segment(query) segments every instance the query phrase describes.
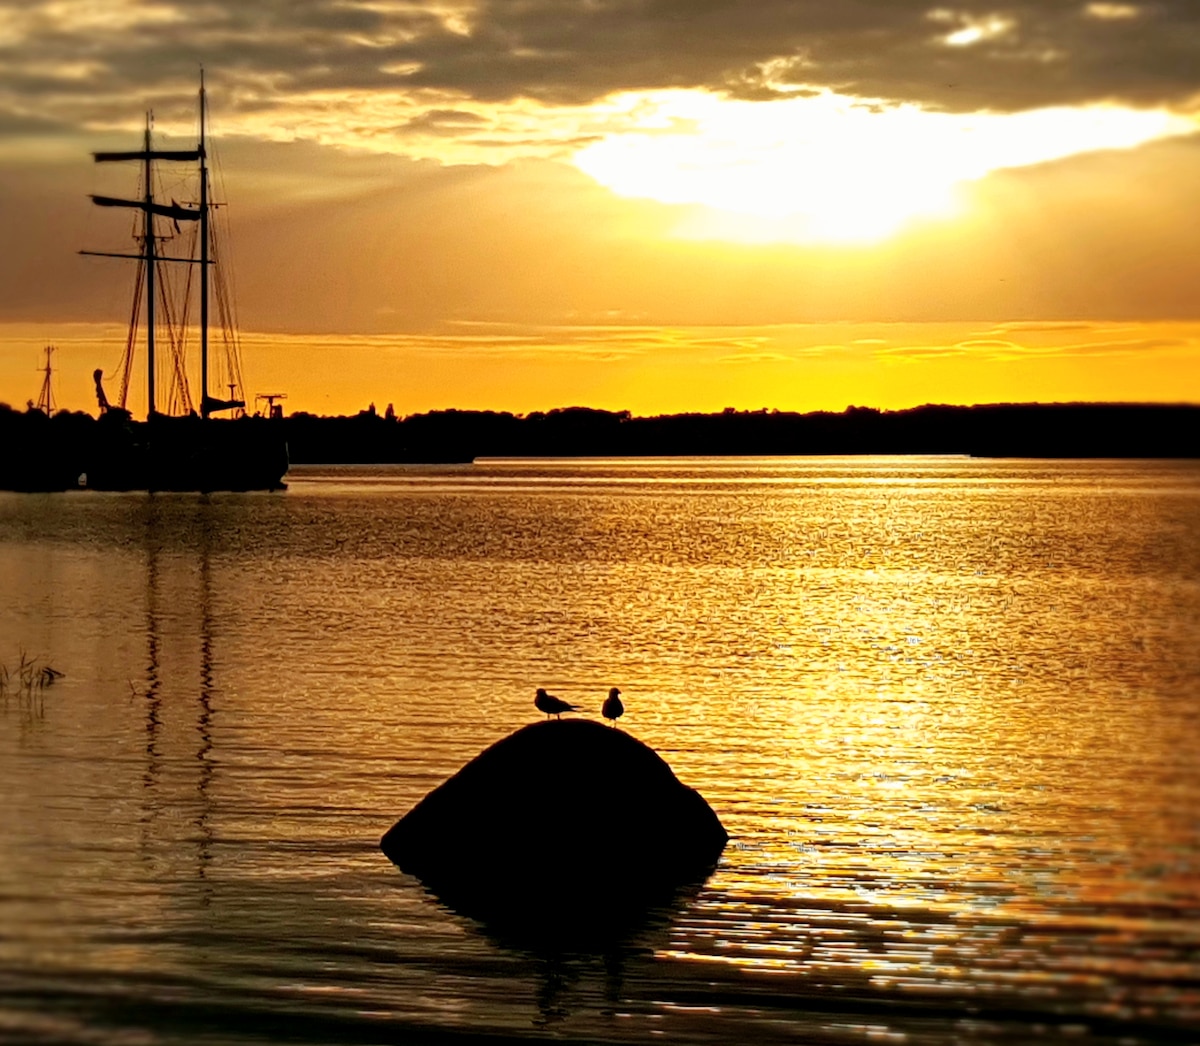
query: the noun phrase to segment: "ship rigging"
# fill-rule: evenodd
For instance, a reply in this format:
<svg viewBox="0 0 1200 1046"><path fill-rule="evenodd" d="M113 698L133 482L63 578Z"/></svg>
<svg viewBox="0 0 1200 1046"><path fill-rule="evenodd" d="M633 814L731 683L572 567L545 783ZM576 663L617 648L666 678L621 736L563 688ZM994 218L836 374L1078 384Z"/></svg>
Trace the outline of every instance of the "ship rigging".
<svg viewBox="0 0 1200 1046"><path fill-rule="evenodd" d="M160 392L166 391L166 414L195 414L195 403L189 387L186 343L190 325L194 275L198 271L200 383L199 412L203 419L220 410L242 415L245 407L239 348L230 295L218 260L219 252L213 213L218 205L212 202L207 136L207 97L201 70L198 143L194 149L156 149L152 143L153 115L147 112L141 150L93 153L95 163L140 162L140 198L128 199L94 194L90 197L97 206L135 209L141 212L133 234L138 253L84 250L80 254L131 259L138 261L126 344L119 367L120 387L116 404L110 406L97 374L97 396L102 414L117 409L126 413L139 326L144 314L147 382L146 402L149 419L160 413ZM197 200L193 203L164 202L159 194L157 163L197 165ZM210 396L210 307L215 304L223 338L218 385L231 389L228 400ZM169 253L168 243L184 238L183 225L189 226L186 254ZM170 263L182 263L186 274L181 281ZM159 231L166 220L174 234ZM162 351L159 334L165 334L166 352Z"/></svg>

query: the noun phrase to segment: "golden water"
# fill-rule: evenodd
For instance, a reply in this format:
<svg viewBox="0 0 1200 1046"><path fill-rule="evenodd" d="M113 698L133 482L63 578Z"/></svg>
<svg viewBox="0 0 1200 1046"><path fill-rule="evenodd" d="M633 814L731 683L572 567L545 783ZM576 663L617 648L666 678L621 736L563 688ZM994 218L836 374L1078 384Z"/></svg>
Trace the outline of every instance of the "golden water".
<svg viewBox="0 0 1200 1046"><path fill-rule="evenodd" d="M612 1041L1019 1041L1087 1032L1094 1042L1200 1038L1200 466L1185 462L1029 462L880 458L484 463L465 468L294 469L286 495L0 495L0 662L13 670L23 651L66 673L45 691L0 695L0 1041L385 1041L446 1028ZM715 808L733 839L706 886L617 955L547 956L511 948L437 903L377 851L378 836L418 799L485 746L532 719L535 686L582 704L594 718L610 685L620 686L627 710L621 726L655 748ZM572 887L549 874L546 903Z"/></svg>

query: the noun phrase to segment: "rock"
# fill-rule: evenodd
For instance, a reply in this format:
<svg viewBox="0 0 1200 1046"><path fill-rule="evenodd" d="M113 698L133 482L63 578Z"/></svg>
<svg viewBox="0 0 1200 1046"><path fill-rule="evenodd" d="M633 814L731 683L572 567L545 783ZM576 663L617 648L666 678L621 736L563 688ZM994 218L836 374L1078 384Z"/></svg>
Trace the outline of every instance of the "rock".
<svg viewBox="0 0 1200 1046"><path fill-rule="evenodd" d="M384 834L381 850L404 871L415 875L452 907L486 920L506 916L523 918L533 911L599 914L657 903L685 884L702 881L714 867L729 837L700 793L680 783L665 761L647 746L626 733L584 719L542 721L519 730L488 748L428 795Z"/></svg>

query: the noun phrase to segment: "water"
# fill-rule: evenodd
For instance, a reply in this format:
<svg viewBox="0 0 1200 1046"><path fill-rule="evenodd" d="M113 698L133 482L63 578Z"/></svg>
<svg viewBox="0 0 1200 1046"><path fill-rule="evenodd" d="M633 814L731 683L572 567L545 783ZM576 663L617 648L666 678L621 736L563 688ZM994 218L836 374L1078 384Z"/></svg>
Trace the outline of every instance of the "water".
<svg viewBox="0 0 1200 1046"><path fill-rule="evenodd" d="M1200 1042L1200 466L1184 462L1030 462L882 458L486 463L464 468L294 469L286 495L0 495L0 661L12 672L23 654L66 673L47 689L0 698L0 1041L92 1043L460 1041L465 1033L594 1042L1023 1042L1082 1034L1097 1042ZM378 837L411 805L489 743L532 720L535 686L584 703L595 717L609 685L623 689L626 729L658 750L714 807L733 838L714 875L661 919L606 954L549 954L503 942L440 904L378 852Z"/></svg>

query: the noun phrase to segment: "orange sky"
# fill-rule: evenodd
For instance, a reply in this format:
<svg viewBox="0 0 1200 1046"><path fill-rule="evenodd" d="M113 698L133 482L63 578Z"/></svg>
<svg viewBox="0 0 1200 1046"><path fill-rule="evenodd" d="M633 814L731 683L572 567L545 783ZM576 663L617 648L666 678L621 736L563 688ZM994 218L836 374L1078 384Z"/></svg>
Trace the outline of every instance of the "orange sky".
<svg viewBox="0 0 1200 1046"><path fill-rule="evenodd" d="M1193 232L1200 209L1200 16L1184 3L1014 3L1000 16L982 4L831 6L798 0L680 9L666 2L414 2L174 5L56 0L0 13L0 400L18 405L37 396L42 345L54 343L58 403L93 410L91 370L103 367L111 389L124 341L133 263L79 257L77 249L130 250L130 214L91 207L87 194L133 195L137 169L91 163L91 149L135 148L147 104L164 145L188 144L197 64L207 65L249 394L286 391L289 409L333 413L392 403L400 414L447 407L531 410L580 404L645 413L725 408L831 409L1018 400L1200 400L1200 255ZM145 409L141 378L129 405Z"/></svg>

